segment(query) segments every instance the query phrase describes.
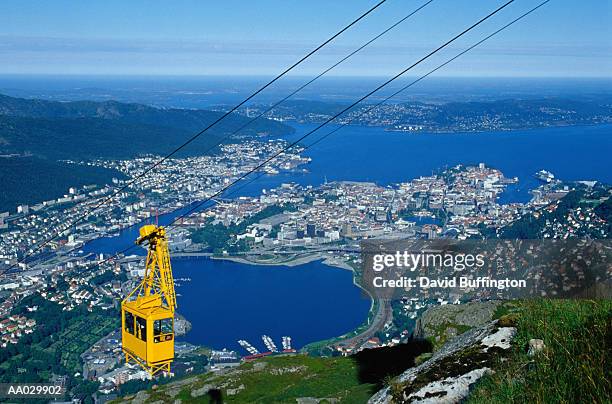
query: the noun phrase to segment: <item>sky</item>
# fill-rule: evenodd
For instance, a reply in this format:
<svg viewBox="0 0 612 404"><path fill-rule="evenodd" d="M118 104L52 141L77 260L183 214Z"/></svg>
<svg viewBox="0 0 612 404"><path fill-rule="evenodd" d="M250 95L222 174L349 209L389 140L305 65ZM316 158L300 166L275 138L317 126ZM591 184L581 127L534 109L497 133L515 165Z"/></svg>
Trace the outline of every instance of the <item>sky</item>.
<svg viewBox="0 0 612 404"><path fill-rule="evenodd" d="M296 61L373 5L378 0L263 0L255 1L233 0L215 1L107 0L103 1L45 0L3 0L0 4L0 74L41 75L222 75L251 76L276 74ZM612 70L612 2L605 0L553 0L548 4L448 67L441 74L445 76L491 77L610 77ZM389 76L414 62L505 2L501 0L436 0L360 53L330 72L337 76ZM293 75L313 75L326 68L421 5L427 0L388 0L382 6L294 71ZM418 68L423 70L434 67L539 3L531 0L516 0L511 6Z"/></svg>

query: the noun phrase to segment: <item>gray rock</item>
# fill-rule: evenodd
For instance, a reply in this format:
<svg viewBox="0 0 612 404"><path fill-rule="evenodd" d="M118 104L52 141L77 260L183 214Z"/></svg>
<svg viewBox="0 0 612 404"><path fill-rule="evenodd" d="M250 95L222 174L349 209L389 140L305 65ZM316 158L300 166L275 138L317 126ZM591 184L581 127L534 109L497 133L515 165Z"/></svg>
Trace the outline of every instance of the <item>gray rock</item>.
<svg viewBox="0 0 612 404"><path fill-rule="evenodd" d="M473 370L461 376L454 378L446 378L442 380L432 382L409 396L408 400L413 403L426 404L449 404L459 402L467 397L471 386L484 375L493 372L488 368L482 368Z"/></svg>
<svg viewBox="0 0 612 404"><path fill-rule="evenodd" d="M145 391L139 391L131 402L133 404L143 404L149 398L149 394Z"/></svg>
<svg viewBox="0 0 612 404"><path fill-rule="evenodd" d="M241 385L235 388L228 388L226 392L228 396L236 395L237 394L241 391L245 389L245 385L243 384L241 384Z"/></svg>
<svg viewBox="0 0 612 404"><path fill-rule="evenodd" d="M171 387L173 388L168 388L165 392L165 394L172 398L176 397L179 393L180 393L181 389L176 387Z"/></svg>
<svg viewBox="0 0 612 404"><path fill-rule="evenodd" d="M210 384L206 384L200 388L192 390L191 392L191 396L195 398L202 396L208 393L210 390L215 388L215 386Z"/></svg>
<svg viewBox="0 0 612 404"><path fill-rule="evenodd" d="M506 350L511 347L511 341L514 337L516 333L516 329L513 327L500 327L496 332L483 338L481 342L483 345L489 348L495 347L500 348Z"/></svg>
<svg viewBox="0 0 612 404"><path fill-rule="evenodd" d="M333 404L338 402L338 400L334 398L322 398L306 397L302 397L296 399L297 404L317 404L324 400L329 403Z"/></svg>
<svg viewBox="0 0 612 404"><path fill-rule="evenodd" d="M317 404L319 403L319 399L318 398L310 397L302 397L296 399L297 404Z"/></svg>
<svg viewBox="0 0 612 404"><path fill-rule="evenodd" d="M448 305L434 306L427 309L419 320L415 332L415 336L418 334L424 337L430 337L434 336L434 330L439 326L447 324L450 325L456 324L471 327L480 326L491 320L495 312L501 301L485 301L483 302L472 302L456 305ZM458 330L454 329L455 333Z"/></svg>
<svg viewBox="0 0 612 404"><path fill-rule="evenodd" d="M420 365L409 369L399 376L387 387L379 391L368 402L372 404L389 404L395 401L404 402L436 402L455 403L461 401L467 394L470 386L490 370L496 359L510 348L510 342L517 330L512 327L498 327L496 321L491 321L481 326L476 327L454 338L439 349L431 358ZM422 401L427 399L435 399L435 401Z"/></svg>
<svg viewBox="0 0 612 404"><path fill-rule="evenodd" d="M543 340L539 339L531 339L528 344L528 354L529 356L533 356L541 352L545 349L545 345Z"/></svg>

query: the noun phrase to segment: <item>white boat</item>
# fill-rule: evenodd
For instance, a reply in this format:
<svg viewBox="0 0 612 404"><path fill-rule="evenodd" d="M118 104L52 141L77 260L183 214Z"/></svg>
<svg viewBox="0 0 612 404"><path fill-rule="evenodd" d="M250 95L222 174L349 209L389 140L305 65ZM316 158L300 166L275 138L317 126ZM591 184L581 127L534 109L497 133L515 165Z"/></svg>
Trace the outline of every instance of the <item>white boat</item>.
<svg viewBox="0 0 612 404"><path fill-rule="evenodd" d="M262 339L265 345L270 352L278 352L278 350L275 344L272 339L268 336L263 334Z"/></svg>
<svg viewBox="0 0 612 404"><path fill-rule="evenodd" d="M291 337L287 336L283 336L282 338L282 342L283 350L292 350L291 341Z"/></svg>
<svg viewBox="0 0 612 404"><path fill-rule="evenodd" d="M245 340L238 340L239 345L240 345L248 352L252 355L256 355L259 354L259 351L249 343Z"/></svg>
<svg viewBox="0 0 612 404"><path fill-rule="evenodd" d="M555 178L554 174L546 170L539 170L535 175L535 177L544 182L548 183L552 182Z"/></svg>

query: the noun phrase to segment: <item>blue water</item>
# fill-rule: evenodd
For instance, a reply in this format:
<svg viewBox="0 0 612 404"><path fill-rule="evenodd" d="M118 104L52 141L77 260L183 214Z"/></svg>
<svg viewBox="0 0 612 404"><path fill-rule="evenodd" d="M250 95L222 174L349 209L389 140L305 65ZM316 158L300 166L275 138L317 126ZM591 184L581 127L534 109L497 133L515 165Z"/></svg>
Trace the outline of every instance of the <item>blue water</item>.
<svg viewBox="0 0 612 404"><path fill-rule="evenodd" d="M612 184L612 172L609 159L612 151L612 125L552 128L519 131L446 134L388 132L376 127L347 126L315 145L304 153L313 159L308 174L287 176L287 180L293 179L300 183L316 185L322 183L326 177L328 181L340 180L373 181L383 185L408 181L419 176L429 175L438 170L458 164L476 164L482 162L491 167L498 168L508 177L519 177L519 184L511 186L499 202L527 202L530 198L528 191L540 185L533 174L542 169L547 169L563 180L582 180L593 179ZM309 145L335 128L321 129L307 138L303 143ZM294 125L298 131L289 139L297 139L316 125ZM276 180L270 176L267 180L272 182Z"/></svg>
<svg viewBox="0 0 612 404"><path fill-rule="evenodd" d="M262 190L279 186L282 182L294 182L305 185L319 185L326 181L372 181L382 185L405 182L420 176L428 175L458 164L468 165L483 162L488 166L500 169L508 178L519 177L519 183L510 185L500 199L500 203L525 202L530 199L529 191L541 184L533 175L541 169L550 170L561 180L596 180L612 184L609 156L612 152L612 125L550 128L519 131L443 134L388 132L376 127L347 126L305 151L304 155L311 157L313 161L307 167L308 172L284 173L277 175L254 175L228 190L224 196L259 195ZM88 251L114 253L117 239L94 241L94 248L88 247ZM294 141L317 126L306 124L292 124L296 129L296 133L284 139ZM138 228L122 233L119 238L124 248L136 239ZM309 145L335 128L333 125L311 134L302 144ZM185 208L160 217L160 223L165 224L189 208Z"/></svg>
<svg viewBox="0 0 612 404"><path fill-rule="evenodd" d="M441 220L437 218L427 217L410 216L408 217L403 218L408 221L414 222L415 224L420 226L429 224L442 225Z"/></svg>
<svg viewBox="0 0 612 404"><path fill-rule="evenodd" d="M135 245L135 241L139 236L139 230L142 224L140 224L123 229L118 236L100 237L89 242L81 249L85 253L100 253L112 255L128 247L134 247L124 253L127 255L146 255L146 251L142 248ZM163 226L167 226L172 222L174 218L187 213L198 203L197 202L166 214L159 215L158 219L152 218L142 223L156 223ZM203 203L201 207L202 209L210 205L210 203Z"/></svg>
<svg viewBox="0 0 612 404"><path fill-rule="evenodd" d="M313 159L306 173L289 173L273 176L264 176L229 195L259 195L262 190L290 181L315 185L336 180L373 181L383 185L407 181L422 175L428 175L446 166L483 163L501 169L507 177L519 177L519 184L510 186L500 199L502 203L527 201L530 197L528 191L539 185L533 174L541 169L551 170L560 180L597 180L612 184L609 159L612 149L612 125L557 128L495 133L491 132L463 134L411 134L385 131L379 128L345 127L304 153ZM279 345L281 335L292 335L296 348L313 341L337 336L359 325L366 317L369 303L351 281L352 273L315 262L292 268L245 265L227 262L194 259L190 260L172 260L176 278L189 277L193 280L180 287L179 309L193 324L193 330L184 338L188 341L217 348L226 347L237 349L236 340L245 338L262 350L260 336L265 333L274 338ZM138 226L123 231L120 236L95 240L84 247L87 252L115 253L133 244L138 232ZM314 125L296 125L296 133L289 139L295 139L312 129ZM165 224L188 208L159 217L160 223ZM334 127L320 132L319 137ZM131 253L144 251L136 248Z"/></svg>
<svg viewBox="0 0 612 404"><path fill-rule="evenodd" d="M217 348L226 347L239 350L242 354L247 354L237 343L237 339L246 339L262 352L266 350L261 339L262 334L271 335L279 349L282 335L292 336L294 348L299 348L308 343L344 334L354 329L364 321L370 307L370 300L352 283L352 271L329 267L318 261L296 267L247 265L205 258L201 259L173 259L173 270L175 278L191 277L191 282L178 281L179 312L191 321L193 328L182 340Z"/></svg>

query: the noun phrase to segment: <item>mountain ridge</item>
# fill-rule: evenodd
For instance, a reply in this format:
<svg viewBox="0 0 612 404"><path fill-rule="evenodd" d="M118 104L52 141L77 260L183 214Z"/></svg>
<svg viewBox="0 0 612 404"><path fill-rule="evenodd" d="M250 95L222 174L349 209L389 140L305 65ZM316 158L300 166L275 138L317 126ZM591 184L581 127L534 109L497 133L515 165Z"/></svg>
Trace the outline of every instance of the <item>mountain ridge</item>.
<svg viewBox="0 0 612 404"><path fill-rule="evenodd" d="M110 182L113 177L123 177L118 171L82 165L67 165L60 160L128 159L145 154L166 155L223 115L222 112L203 110L162 109L145 105L112 101L76 101L64 102L35 99L16 98L0 94L0 154L2 173L0 180L0 212L13 211L18 204L29 204L61 196L67 192L68 187L89 184L103 185ZM242 137L258 137L262 135L282 135L294 131L291 127L275 121L264 119L258 120L241 132L241 137L230 135L251 119L239 115L231 114L174 156L181 157L214 153L216 145L225 142L229 143L237 141Z"/></svg>
<svg viewBox="0 0 612 404"><path fill-rule="evenodd" d="M81 141L84 136L102 143L129 141L139 143L140 149L127 156L125 150L121 150L121 159L144 153L166 154L223 116L222 112L203 110L171 109L161 109L142 104L124 103L113 101L98 102L92 101L75 101L65 102L9 97L0 93L0 154L11 153L25 153L29 147L19 143L20 133L25 132L29 135L28 142L41 141L46 140L36 136L38 131L48 137L52 137L57 141ZM201 154L207 151L211 146L224 140L231 141L232 133L249 122L249 118L231 114L215 125L186 151L182 154ZM262 119L252 123L241 132L242 136L255 136L263 134L282 135L294 131L291 127L272 120ZM102 157L114 158L107 151L102 149L98 156L90 150L86 156L73 155L71 159ZM52 149L39 150L39 156L54 158ZM118 151L125 145L114 143L108 146L121 146ZM54 145L48 142L47 148Z"/></svg>

